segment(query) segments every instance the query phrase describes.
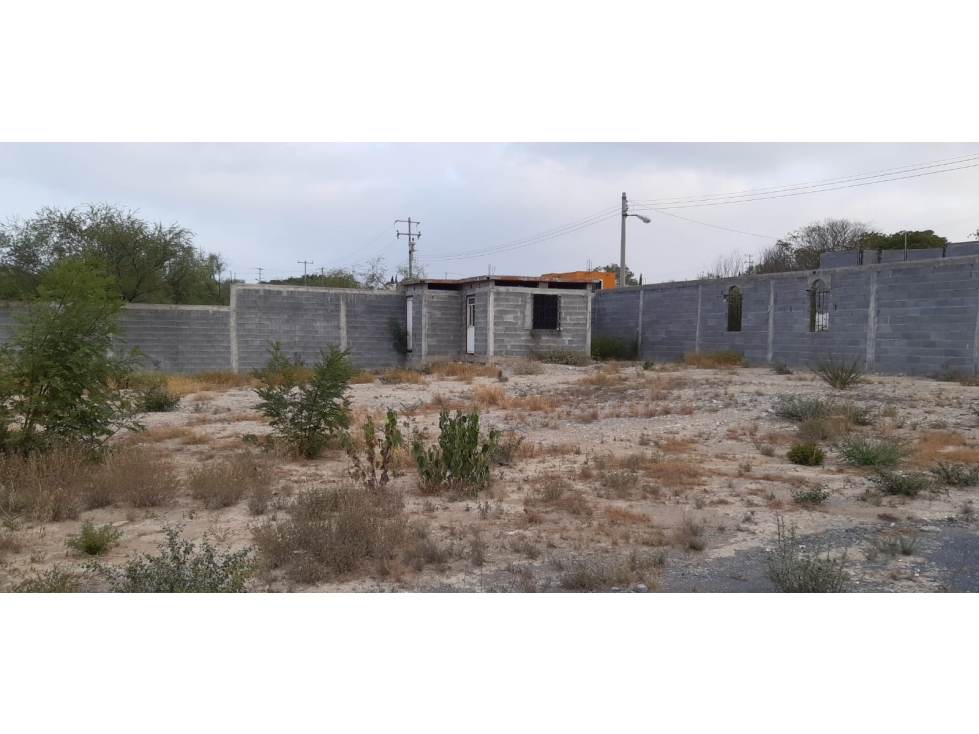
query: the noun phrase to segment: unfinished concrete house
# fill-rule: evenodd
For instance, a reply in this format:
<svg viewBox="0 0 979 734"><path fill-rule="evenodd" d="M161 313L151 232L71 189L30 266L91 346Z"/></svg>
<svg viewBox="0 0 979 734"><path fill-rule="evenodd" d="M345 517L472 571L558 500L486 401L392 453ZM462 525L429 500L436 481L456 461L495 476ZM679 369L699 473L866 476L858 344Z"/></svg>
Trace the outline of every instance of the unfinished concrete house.
<svg viewBox="0 0 979 734"><path fill-rule="evenodd" d="M408 362L416 364L426 360L452 358L477 360L526 357L533 351L564 349L589 352L591 340L591 305L594 292L601 287L601 282L593 279L501 276L482 276L459 280L420 280L403 284L407 328Z"/></svg>

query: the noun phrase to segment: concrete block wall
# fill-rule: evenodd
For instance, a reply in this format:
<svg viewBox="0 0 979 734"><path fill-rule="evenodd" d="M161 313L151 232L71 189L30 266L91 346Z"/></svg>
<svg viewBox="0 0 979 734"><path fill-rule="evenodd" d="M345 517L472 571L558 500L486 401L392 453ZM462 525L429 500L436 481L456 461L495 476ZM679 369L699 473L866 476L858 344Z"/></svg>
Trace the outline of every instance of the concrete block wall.
<svg viewBox="0 0 979 734"><path fill-rule="evenodd" d="M144 304L127 304L119 323L125 332L117 342L121 348L138 347L146 356L140 360L144 365L165 372L188 373L231 369L230 308L222 306L187 306Z"/></svg>
<svg viewBox="0 0 979 734"><path fill-rule="evenodd" d="M643 315L639 354L642 359L650 359L662 361L680 359L684 352L696 352L699 310L699 284L689 285L669 285L658 287L642 287L641 292ZM647 308L650 313L671 313L671 318L646 318Z"/></svg>
<svg viewBox="0 0 979 734"><path fill-rule="evenodd" d="M426 321L425 326L426 356L431 357L460 358L464 353L466 344L465 297L460 290L427 290L425 294L425 309Z"/></svg>
<svg viewBox="0 0 979 734"><path fill-rule="evenodd" d="M796 274L769 279L774 288L774 310L772 336L772 361L798 365L809 365L831 356L835 359L859 359L862 367L867 356L867 335L872 279L872 270L860 268ZM828 309L828 332L809 332L810 289L817 280L821 280L830 290Z"/></svg>
<svg viewBox="0 0 979 734"><path fill-rule="evenodd" d="M232 287L231 308L232 367L243 373L261 366L267 361L267 348L270 341L280 341L285 353L291 357L297 355L309 365L333 344L341 348L352 347L352 362L363 367L384 367L402 363L405 357L394 348L387 319L395 318L405 327L404 294L392 291L364 291L264 285L238 285Z"/></svg>
<svg viewBox="0 0 979 734"><path fill-rule="evenodd" d="M950 247L948 257L759 276L665 284L597 292L593 312L593 335L612 335L626 338L642 312L641 357L656 359L676 359L685 352L734 349L756 363L784 362L801 367L827 357L857 359L861 365L877 371L931 373L948 370L969 374L979 372L979 253L958 257ZM829 288L828 332L809 332L810 290L818 279ZM733 284L742 289L742 332L728 332L726 295ZM959 252L973 246L968 242Z"/></svg>
<svg viewBox="0 0 979 734"><path fill-rule="evenodd" d="M877 312L874 368L881 371L932 373L947 370L971 374L975 369L977 319L979 315L979 270L974 262L961 267L942 265L938 262L880 270L877 276Z"/></svg>
<svg viewBox="0 0 979 734"><path fill-rule="evenodd" d="M588 351L589 323L589 292L581 290L512 288L495 287L493 320L494 346L493 357L525 357L533 350L545 351L559 349ZM555 295L559 297L559 329L532 329L533 299L534 295Z"/></svg>

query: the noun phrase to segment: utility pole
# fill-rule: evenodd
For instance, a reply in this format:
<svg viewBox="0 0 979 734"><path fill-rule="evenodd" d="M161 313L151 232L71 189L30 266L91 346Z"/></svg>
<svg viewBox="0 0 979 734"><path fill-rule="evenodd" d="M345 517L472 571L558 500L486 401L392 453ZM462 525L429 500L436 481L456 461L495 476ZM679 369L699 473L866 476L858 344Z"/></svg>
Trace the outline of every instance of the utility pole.
<svg viewBox="0 0 979 734"><path fill-rule="evenodd" d="M260 285L263 281L262 280L262 274L263 268L259 267L258 270L258 282Z"/></svg>
<svg viewBox="0 0 979 734"><path fill-rule="evenodd" d="M752 255L748 255L747 257L748 261L747 271L748 275L753 273L753 259Z"/></svg>
<svg viewBox="0 0 979 734"><path fill-rule="evenodd" d="M621 251L620 258L619 275L617 287L625 287L627 284L626 272L626 219L631 216L637 218L645 224L649 224L651 220L643 215L639 214L630 214L628 211L628 203L626 193L623 191L622 198L621 227Z"/></svg>
<svg viewBox="0 0 979 734"><path fill-rule="evenodd" d="M627 194L623 191L622 198L621 223L621 243L620 262L618 287L626 287L626 221L628 214Z"/></svg>
<svg viewBox="0 0 979 734"><path fill-rule="evenodd" d="M407 237L409 246L408 255L408 277L410 280L413 276L413 267L415 247L416 240L422 236L420 231L412 233L412 226L420 226L420 222L414 221L414 223L410 217L406 220L396 220L395 224L406 222L408 225L408 233L403 233L397 231L398 240L403 235Z"/></svg>
<svg viewBox="0 0 979 734"><path fill-rule="evenodd" d="M297 264L300 263L304 265L304 273L303 284L305 288L307 281L307 265L315 264L312 261L307 261L297 261Z"/></svg>

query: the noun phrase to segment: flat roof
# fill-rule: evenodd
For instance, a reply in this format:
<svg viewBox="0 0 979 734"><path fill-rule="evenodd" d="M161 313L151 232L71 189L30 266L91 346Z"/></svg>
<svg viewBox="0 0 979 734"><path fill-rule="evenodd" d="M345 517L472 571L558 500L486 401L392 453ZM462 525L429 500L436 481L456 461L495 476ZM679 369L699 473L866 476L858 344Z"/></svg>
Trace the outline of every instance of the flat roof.
<svg viewBox="0 0 979 734"><path fill-rule="evenodd" d="M532 276L486 275L460 279L418 279L402 280L401 284L405 285L428 284L461 284L489 281L532 282L543 283L555 282L560 283L574 283L585 284L603 282L598 278L568 278Z"/></svg>

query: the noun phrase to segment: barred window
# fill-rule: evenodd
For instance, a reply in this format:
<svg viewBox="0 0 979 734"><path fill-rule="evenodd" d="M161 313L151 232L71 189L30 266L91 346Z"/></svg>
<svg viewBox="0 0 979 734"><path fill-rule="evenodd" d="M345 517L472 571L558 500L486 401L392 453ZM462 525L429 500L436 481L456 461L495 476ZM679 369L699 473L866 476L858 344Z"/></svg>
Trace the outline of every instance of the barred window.
<svg viewBox="0 0 979 734"><path fill-rule="evenodd" d="M743 296L740 290L734 285L730 290L727 296L727 331L732 332L739 332L742 328L742 310Z"/></svg>
<svg viewBox="0 0 979 734"><path fill-rule="evenodd" d="M829 318L829 302L830 292L825 283L821 280L817 280L812 285L810 292L809 329L810 332L828 332Z"/></svg>
<svg viewBox="0 0 979 734"><path fill-rule="evenodd" d="M533 294L533 309L532 328L536 330L557 330L559 327L559 296L546 294Z"/></svg>

